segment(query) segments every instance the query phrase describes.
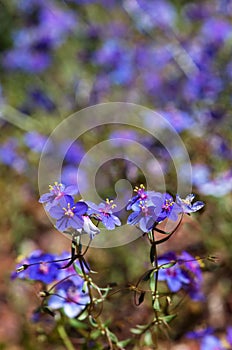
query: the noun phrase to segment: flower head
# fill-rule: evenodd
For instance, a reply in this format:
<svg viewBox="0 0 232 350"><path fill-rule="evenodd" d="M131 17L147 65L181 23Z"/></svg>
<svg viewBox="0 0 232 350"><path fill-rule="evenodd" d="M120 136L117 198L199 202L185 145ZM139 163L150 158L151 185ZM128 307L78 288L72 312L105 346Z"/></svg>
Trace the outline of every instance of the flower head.
<svg viewBox="0 0 232 350"><path fill-rule="evenodd" d="M89 207L88 211L88 215L92 216L97 220L101 222L108 230L112 230L115 229L115 226L119 226L122 224L117 216L113 215L113 210L116 206L113 202L112 200L106 199L106 203L101 203L97 206L96 204L91 202L87 202L87 203Z"/></svg>
<svg viewBox="0 0 232 350"><path fill-rule="evenodd" d="M50 297L48 301L48 305L52 310L63 309L63 311L67 316L71 318L75 317L89 304L90 300L88 293L83 291L83 281L78 275L69 279L62 282L62 283L58 284L55 290L55 294Z"/></svg>
<svg viewBox="0 0 232 350"><path fill-rule="evenodd" d="M157 209L155 205L149 200L142 200L138 202L135 202L131 207L132 211L134 212L129 215L127 222L130 225L134 225L139 224L140 228L143 232L147 232L151 230L157 218Z"/></svg>
<svg viewBox="0 0 232 350"><path fill-rule="evenodd" d="M151 199L151 200L156 207L161 209L159 210L158 216L156 220L159 223L168 218L171 220L175 221L178 219L178 215L181 211L181 208L174 202L173 198L170 194L166 193L163 194L158 192L154 194L154 195Z"/></svg>
<svg viewBox="0 0 232 350"><path fill-rule="evenodd" d="M27 258L22 260L18 266L19 270L21 266L29 266L18 273L13 273L12 278L28 279L36 281L40 281L44 283L51 283L57 279L59 268L59 264L53 260L57 259L54 255L50 254L42 253L39 249L31 253Z"/></svg>
<svg viewBox="0 0 232 350"><path fill-rule="evenodd" d="M40 203L45 203L46 205L46 210L50 212L50 209L54 206L58 206L59 202L63 197L67 199L67 201L72 199L72 195L76 194L77 192L77 187L75 186L66 186L60 183L56 182L55 181L54 185L49 185L49 193L46 193L41 196L39 200Z"/></svg>
<svg viewBox="0 0 232 350"><path fill-rule="evenodd" d="M128 205L127 206L127 210L133 209L132 208L133 204L150 199L150 197L156 192L150 191L146 191L145 186L142 184L141 183L139 187L137 186L135 187L134 192L136 192L136 195L132 197L129 201Z"/></svg>
<svg viewBox="0 0 232 350"><path fill-rule="evenodd" d="M83 215L87 213L88 207L86 203L81 201L74 203L74 201L72 197L68 198L66 196L66 200L64 199L60 201L60 205L54 206L50 209L49 213L53 218L57 219L56 224L56 228L60 230L61 231L63 231L69 228L77 229L81 229L83 227L84 223Z"/></svg>
<svg viewBox="0 0 232 350"><path fill-rule="evenodd" d="M192 202L195 197L195 195L194 194L189 194L185 199L181 199L178 194L177 196L176 194L176 202L181 208L184 214L185 213L190 214L190 213L195 212L199 210L204 207L204 203L200 201L198 201L192 204Z"/></svg>

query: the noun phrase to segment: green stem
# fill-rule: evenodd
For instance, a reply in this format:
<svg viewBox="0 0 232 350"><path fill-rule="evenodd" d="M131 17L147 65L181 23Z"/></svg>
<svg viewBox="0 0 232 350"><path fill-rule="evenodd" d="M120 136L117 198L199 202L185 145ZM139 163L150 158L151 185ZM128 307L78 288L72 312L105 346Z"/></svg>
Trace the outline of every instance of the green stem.
<svg viewBox="0 0 232 350"><path fill-rule="evenodd" d="M69 338L63 325L59 324L57 328L58 330L58 332L67 350L75 350L75 349Z"/></svg>

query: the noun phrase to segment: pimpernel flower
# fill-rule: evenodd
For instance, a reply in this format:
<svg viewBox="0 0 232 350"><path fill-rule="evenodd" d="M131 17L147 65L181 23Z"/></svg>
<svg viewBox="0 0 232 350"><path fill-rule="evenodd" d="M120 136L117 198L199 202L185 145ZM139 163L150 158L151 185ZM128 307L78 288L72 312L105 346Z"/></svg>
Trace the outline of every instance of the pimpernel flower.
<svg viewBox="0 0 232 350"><path fill-rule="evenodd" d="M127 206L127 210L133 209L132 208L133 204L135 203L139 203L140 201L144 201L149 199L155 192L153 191L147 191L145 190L145 186L142 184L139 185L141 186L136 186L134 190L137 194L130 199L128 204Z"/></svg>
<svg viewBox="0 0 232 350"><path fill-rule="evenodd" d="M90 300L89 296L87 292L83 291L83 280L78 276L73 277L58 284L53 295L49 298L48 303L48 307L53 310L63 309L64 314L71 318L75 317L89 304Z"/></svg>
<svg viewBox="0 0 232 350"><path fill-rule="evenodd" d="M176 221L178 218L178 214L182 211L179 205L178 206L176 202L174 202L173 198L170 194L166 193L163 194L158 192L154 194L154 195L151 199L151 200L156 207L159 208L161 207L161 209L156 220L159 223L168 218L171 220Z"/></svg>
<svg viewBox="0 0 232 350"><path fill-rule="evenodd" d="M75 195L78 191L76 186L66 186L60 183L56 182L55 181L54 185L49 185L49 193L46 193L41 196L39 200L40 203L45 203L46 205L46 210L49 211L54 206L58 205L60 200L64 197L68 200L72 199L72 195Z"/></svg>
<svg viewBox="0 0 232 350"><path fill-rule="evenodd" d="M61 231L63 231L69 228L77 229L81 229L83 227L84 223L83 215L87 213L88 207L86 203L82 201L75 203L72 197L68 198L66 196L66 200L60 200L60 205L50 207L49 213L53 218L57 219L56 224L56 228L60 230Z"/></svg>
<svg viewBox="0 0 232 350"><path fill-rule="evenodd" d="M37 250L32 252L29 256L21 261L18 265L18 272L12 274L12 278L28 279L36 281L40 281L44 283L51 283L57 279L59 268L59 264L54 261L57 257L52 254L47 254L43 253L39 250ZM21 272L20 270L20 266L22 266ZM22 267L25 266L25 268Z"/></svg>
<svg viewBox="0 0 232 350"><path fill-rule="evenodd" d="M202 201L198 201L192 204L192 202L195 197L195 195L193 194L189 194L185 199L181 199L179 195L176 195L176 203L181 207L183 212L189 214L193 212L195 212L199 210L204 207L204 203Z"/></svg>
<svg viewBox="0 0 232 350"><path fill-rule="evenodd" d="M167 268L162 268L163 265L165 267L165 264L169 264L170 262L174 262L177 260L177 256L173 253L169 253L158 259L158 263L161 268L160 267L159 272L158 279L161 281L165 281L167 284L171 292L177 292L185 285L190 283L190 279L185 272L177 263L172 266Z"/></svg>
<svg viewBox="0 0 232 350"><path fill-rule="evenodd" d="M160 267L158 277L160 281L165 281L172 292L176 292L182 289L186 291L190 298L194 300L202 300L201 288L202 280L202 275L200 265L198 261L187 252L182 252L179 256L172 252L164 255L158 259L158 263ZM165 268L165 265L172 263L173 261L173 266Z"/></svg>
<svg viewBox="0 0 232 350"><path fill-rule="evenodd" d="M131 207L132 211L134 212L130 214L128 218L127 223L131 225L135 225L139 223L140 228L143 232L147 232L151 230L153 226L157 219L157 217L160 211L160 205L158 208L149 200L141 200L141 201L134 203Z"/></svg>
<svg viewBox="0 0 232 350"><path fill-rule="evenodd" d="M114 201L107 199L105 203L99 203L101 204L97 205L94 203L88 201L87 203L89 207L88 211L88 215L89 215L93 217L97 220L101 222L108 230L112 230L115 229L115 226L119 226L122 224L121 223L118 217L114 215L112 209L113 209L117 206L112 202Z"/></svg>

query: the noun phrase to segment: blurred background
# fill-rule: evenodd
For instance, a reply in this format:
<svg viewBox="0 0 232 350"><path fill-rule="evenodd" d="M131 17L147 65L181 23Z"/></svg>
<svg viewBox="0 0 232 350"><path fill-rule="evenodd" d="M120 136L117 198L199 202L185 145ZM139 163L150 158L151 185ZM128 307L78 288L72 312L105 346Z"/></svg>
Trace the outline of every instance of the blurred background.
<svg viewBox="0 0 232 350"><path fill-rule="evenodd" d="M232 87L232 0L179 1L153 0L12 0L0 2L0 187L2 203L0 213L1 233L0 310L0 349L14 350L33 349L65 349L54 330L54 325L49 321L45 327L32 323L30 316L33 309L39 305L38 286L31 286L19 281L10 281L10 275L15 267L17 257L26 255L36 248L56 254L69 249L71 242L55 230L38 201L39 195L37 179L39 159L44 145L49 135L60 122L73 113L95 104L120 101L142 105L158 112L170 123L182 139L190 157L192 168L193 193L207 204L202 212L186 219L176 235L161 247L159 253L186 250L194 255L203 256L212 255L218 257L218 263L203 265L205 301L200 303L186 301L179 311L178 320L173 322L170 347L175 350L200 349L200 340L187 340L185 335L189 331L210 326L216 336L225 337L228 325L232 325L232 241L231 237L232 179L232 121L231 117ZM166 189L175 195L176 176L172 160L164 146L149 134L135 128L117 125L90 130L72 144L65 156L62 169L62 183L73 184L87 180L84 172L77 177L78 165L87 151L103 140L114 139L114 146L126 154L128 139L143 145L154 155L165 178ZM139 239L126 246L108 249L89 249L88 260L93 269L101 272L96 279L124 284L135 281L147 268L149 248L144 240ZM128 179L133 186L146 182L144 171L149 172L154 179L154 190L159 190L156 185L159 181L155 164L151 162L144 163L144 169L138 168L133 162L121 160L104 163L97 172L96 180L98 192L102 199L115 197L114 184L121 179ZM146 322L150 312L147 306L136 308L129 293L121 294L106 309L107 317L112 320L114 331L122 338L128 336L128 329L135 324ZM57 156L62 155L64 144L55 150ZM230 349L229 345L225 342L225 348ZM118 314L119 305L122 311Z"/></svg>

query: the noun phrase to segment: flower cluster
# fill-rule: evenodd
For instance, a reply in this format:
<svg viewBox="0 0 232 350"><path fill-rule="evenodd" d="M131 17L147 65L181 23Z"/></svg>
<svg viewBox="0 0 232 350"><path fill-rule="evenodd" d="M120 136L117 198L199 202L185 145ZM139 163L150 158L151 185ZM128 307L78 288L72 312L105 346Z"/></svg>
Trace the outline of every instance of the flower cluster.
<svg viewBox="0 0 232 350"><path fill-rule="evenodd" d="M67 262L71 259L70 255L66 252L60 255L48 254L44 253L39 250L35 250L28 257L20 261L15 272L12 275L12 279L18 278L23 280L38 281L47 286L46 296L48 296L47 305L51 311L62 310L64 314L71 318L76 317L89 303L90 299L87 291L83 289L84 281L76 272L76 269L80 268L79 263L76 262L72 265L66 268Z"/></svg>
<svg viewBox="0 0 232 350"><path fill-rule="evenodd" d="M56 219L56 228L61 231L67 233L70 229L74 230L77 235L88 234L91 240L96 234L100 233L100 229L93 223L91 219L97 221L97 225L101 223L109 230L113 230L117 226L121 225L119 218L113 214L113 210L116 206L112 200L106 199L106 203L101 203L97 205L94 203L81 201L75 202L73 196L78 192L76 186L66 186L56 181L53 186L49 185L49 193L44 194L40 197L39 202L45 204L45 208L52 218Z"/></svg>
<svg viewBox="0 0 232 350"><path fill-rule="evenodd" d="M128 224L133 225L139 224L140 229L144 232L148 232L158 224L168 218L169 219L175 221L178 219L178 215L182 213L190 214L199 210L204 206L204 202L198 201L192 204L192 202L195 196L193 194L189 194L185 199L181 199L179 195L176 195L176 200L174 201L173 197L168 193L162 193L151 191L146 191L144 185L139 185L141 186L135 188L136 195L130 199L129 203L127 207L128 210L132 209L133 213L130 214L128 218Z"/></svg>

